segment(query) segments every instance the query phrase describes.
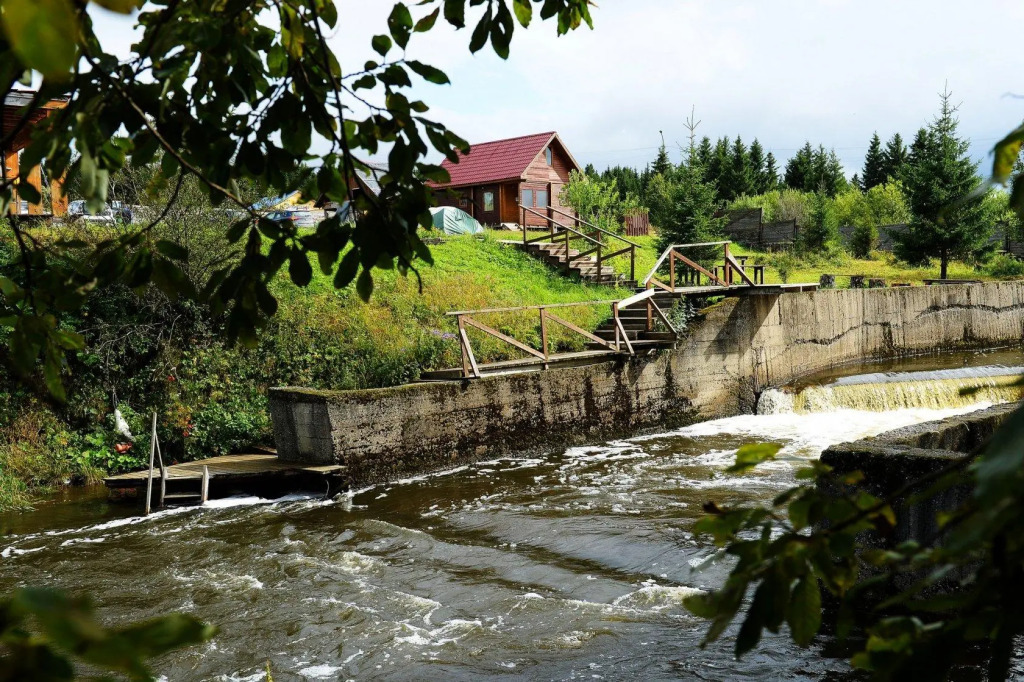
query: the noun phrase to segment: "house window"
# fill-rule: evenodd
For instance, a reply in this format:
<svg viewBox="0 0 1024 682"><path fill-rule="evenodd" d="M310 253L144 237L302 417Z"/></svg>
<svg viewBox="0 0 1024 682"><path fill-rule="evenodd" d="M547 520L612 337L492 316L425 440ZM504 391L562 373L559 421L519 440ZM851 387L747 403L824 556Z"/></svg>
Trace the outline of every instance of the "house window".
<svg viewBox="0 0 1024 682"><path fill-rule="evenodd" d="M468 199L462 196L459 200L459 207L464 208L468 207Z"/></svg>
<svg viewBox="0 0 1024 682"><path fill-rule="evenodd" d="M483 197L483 207L484 211L489 212L494 211L495 206L494 197L494 193L490 191L485 191Z"/></svg>
<svg viewBox="0 0 1024 682"><path fill-rule="evenodd" d="M537 206L540 207L548 207L548 190L537 190L536 194Z"/></svg>
<svg viewBox="0 0 1024 682"><path fill-rule="evenodd" d="M551 148L549 147L550 148L546 148L545 152L546 156L546 161L547 165L551 166L553 162L553 157Z"/></svg>
<svg viewBox="0 0 1024 682"><path fill-rule="evenodd" d="M523 189L521 195L521 206L533 208L534 204L534 191L531 189Z"/></svg>

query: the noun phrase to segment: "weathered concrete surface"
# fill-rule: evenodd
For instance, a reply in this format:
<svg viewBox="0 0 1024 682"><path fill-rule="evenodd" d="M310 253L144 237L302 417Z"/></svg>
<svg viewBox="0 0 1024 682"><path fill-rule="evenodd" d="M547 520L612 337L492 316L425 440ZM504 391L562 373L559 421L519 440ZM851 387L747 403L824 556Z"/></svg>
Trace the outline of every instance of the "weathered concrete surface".
<svg viewBox="0 0 1024 682"><path fill-rule="evenodd" d="M942 349L988 347L1021 342L1024 331L1024 281L981 285L828 291L734 298L707 309L676 349L646 357L536 373L486 377L476 381L424 384L366 391L336 392L280 387L271 391L271 411L279 455L297 461L347 464L354 485L495 456L589 441L752 411L760 389L789 383L800 376L859 359L896 356Z"/></svg>
<svg viewBox="0 0 1024 682"><path fill-rule="evenodd" d="M931 490L937 476L942 475L947 467L974 456L993 434L1020 405L1006 404L963 415L894 430L875 437L829 447L822 455L821 461L830 466L839 475L859 470L864 478L854 486L857 491L865 491L881 499L894 498L895 528L883 537L873 532L866 532L860 539L866 546L893 547L912 540L928 547L942 541L943 532L938 523L938 514L951 512L962 506L973 491L968 479L937 491ZM896 586L908 587L916 575L903 576ZM924 484L910 485L919 480L928 480Z"/></svg>

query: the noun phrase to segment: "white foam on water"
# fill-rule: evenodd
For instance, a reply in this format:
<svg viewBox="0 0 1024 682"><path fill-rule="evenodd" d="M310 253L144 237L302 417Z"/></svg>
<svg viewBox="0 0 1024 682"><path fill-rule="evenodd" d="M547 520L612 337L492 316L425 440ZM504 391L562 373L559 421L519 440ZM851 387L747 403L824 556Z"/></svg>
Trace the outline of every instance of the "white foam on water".
<svg viewBox="0 0 1024 682"><path fill-rule="evenodd" d="M394 641L417 646L424 647L428 646L437 647L456 643L461 639L475 631L483 630L483 623L479 620L452 619L433 629L420 628L403 621L401 625L412 633L404 636L396 636Z"/></svg>
<svg viewBox="0 0 1024 682"><path fill-rule="evenodd" d="M704 590L683 586L672 586L648 585L640 589L617 598L612 603L617 606L623 606L654 611L660 611L671 608L684 608L683 601L688 597L700 594L704 594Z"/></svg>
<svg viewBox="0 0 1024 682"><path fill-rule="evenodd" d="M298 671L299 675L315 679L324 679L332 677L343 668L339 666L332 666L325 664L306 667Z"/></svg>
<svg viewBox="0 0 1024 682"><path fill-rule="evenodd" d="M846 410L825 413L805 414L794 413L745 415L703 422L670 432L639 437L635 440L640 442L675 436L695 438L721 436L738 436L787 443L779 454L816 457L831 445L858 440L902 427L971 412L990 407L991 403L978 403L973 405L941 409L907 409L885 412Z"/></svg>

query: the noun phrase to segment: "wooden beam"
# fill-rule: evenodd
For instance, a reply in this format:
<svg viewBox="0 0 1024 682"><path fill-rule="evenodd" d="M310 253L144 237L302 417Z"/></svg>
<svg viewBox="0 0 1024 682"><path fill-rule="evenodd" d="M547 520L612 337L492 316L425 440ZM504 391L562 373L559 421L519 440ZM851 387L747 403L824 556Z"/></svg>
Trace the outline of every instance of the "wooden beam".
<svg viewBox="0 0 1024 682"><path fill-rule="evenodd" d="M728 284L709 271L699 264L680 254L673 252L675 257L682 261L683 263L707 276L711 281L720 285L721 286L728 286Z"/></svg>
<svg viewBox="0 0 1024 682"><path fill-rule="evenodd" d="M468 316L462 316L464 323L480 330L532 355L541 359L546 359L545 354L517 340L510 336L504 334Z"/></svg>
<svg viewBox="0 0 1024 682"><path fill-rule="evenodd" d="M733 270L737 272L744 281L750 286L755 286L754 282L747 274L744 269L727 250L725 256L726 262Z"/></svg>
<svg viewBox="0 0 1024 682"><path fill-rule="evenodd" d="M628 351L631 356L635 354L633 347L629 340L625 330L622 324L621 317L620 319L616 313L615 318L615 323L619 332L622 334L622 337Z"/></svg>
<svg viewBox="0 0 1024 682"><path fill-rule="evenodd" d="M156 427L157 415L154 410L152 419L151 440L148 475L146 488L145 509L145 515L149 516L151 509L151 502L153 479L154 469L153 471L156 449Z"/></svg>
<svg viewBox="0 0 1024 682"><path fill-rule="evenodd" d="M209 497L209 487L210 475L208 466L204 465L201 486L200 504L205 504Z"/></svg>
<svg viewBox="0 0 1024 682"><path fill-rule="evenodd" d="M551 313L547 313L547 318L551 321L561 325L589 339L594 342L614 350L617 350L614 344L609 343L608 341L597 336Z"/></svg>
<svg viewBox="0 0 1024 682"><path fill-rule="evenodd" d="M480 378L480 373L471 347L469 339L462 316L458 317L458 323L463 355L463 364L464 376L468 376L472 368L472 376L476 378Z"/></svg>
<svg viewBox="0 0 1024 682"><path fill-rule="evenodd" d="M36 166L30 170L27 180L27 184L32 187L42 196L42 174L40 166ZM41 201L38 203L31 203L28 207L28 213L31 215L42 215L45 211Z"/></svg>

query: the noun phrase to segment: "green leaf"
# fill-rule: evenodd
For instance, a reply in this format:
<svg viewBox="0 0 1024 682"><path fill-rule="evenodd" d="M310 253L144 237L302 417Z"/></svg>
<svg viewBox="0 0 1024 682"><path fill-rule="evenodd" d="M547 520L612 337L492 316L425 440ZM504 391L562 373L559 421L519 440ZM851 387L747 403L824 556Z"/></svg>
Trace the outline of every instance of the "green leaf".
<svg viewBox="0 0 1024 682"><path fill-rule="evenodd" d="M465 25L465 0L444 0L444 16L447 22L456 28L463 28Z"/></svg>
<svg viewBox="0 0 1024 682"><path fill-rule="evenodd" d="M372 48L381 56L385 56L391 48L393 44L391 38L385 35L377 35L372 38L371 43Z"/></svg>
<svg viewBox="0 0 1024 682"><path fill-rule="evenodd" d="M158 240L155 245L157 250L166 257L174 260L183 261L187 261L189 256L188 249L178 243L168 240Z"/></svg>
<svg viewBox="0 0 1024 682"><path fill-rule="evenodd" d="M97 4L109 10L123 14L129 14L136 9L141 8L144 0L93 0Z"/></svg>
<svg viewBox="0 0 1024 682"><path fill-rule="evenodd" d="M793 591L787 615L787 622L790 628L794 641L801 646L808 646L816 635L821 625L821 595L817 579L811 574L800 579Z"/></svg>
<svg viewBox="0 0 1024 682"><path fill-rule="evenodd" d="M1015 163L1019 157L1021 149L1024 144L1024 124L1013 131L995 145L992 176L992 180L1000 184L1005 184L1011 177Z"/></svg>
<svg viewBox="0 0 1024 682"><path fill-rule="evenodd" d="M530 0L514 0L513 8L517 19L524 28L528 27L532 18L533 9Z"/></svg>
<svg viewBox="0 0 1024 682"><path fill-rule="evenodd" d="M764 462L773 459L781 448L781 445L769 443L743 445L736 453L735 464L727 469L726 472L732 474L737 474L744 473Z"/></svg>
<svg viewBox="0 0 1024 682"><path fill-rule="evenodd" d="M395 3L395 5L388 19L388 24L391 35L397 45L404 49L407 45L413 26L413 22L411 14L407 6L401 2Z"/></svg>
<svg viewBox="0 0 1024 682"><path fill-rule="evenodd" d="M12 49L25 66L38 71L48 78L56 80L67 80L78 56L79 29L77 16L70 0L3 0L3 26Z"/></svg>
<svg viewBox="0 0 1024 682"><path fill-rule="evenodd" d="M427 32L433 28L440 13L440 6L431 13L425 16L416 22L414 29L414 32Z"/></svg>
<svg viewBox="0 0 1024 682"><path fill-rule="evenodd" d="M437 84L447 84L451 82L445 73L439 69L430 65L414 60L407 60L406 64L416 73L429 82Z"/></svg>
<svg viewBox="0 0 1024 682"><path fill-rule="evenodd" d="M298 249L293 249L289 258L289 274L292 282L298 286L303 287L307 286L310 282L312 278L312 268L306 253Z"/></svg>
<svg viewBox="0 0 1024 682"><path fill-rule="evenodd" d="M485 46L490 30L492 15L489 5L487 9L475 28L472 34L469 46L471 53L476 53Z"/></svg>

